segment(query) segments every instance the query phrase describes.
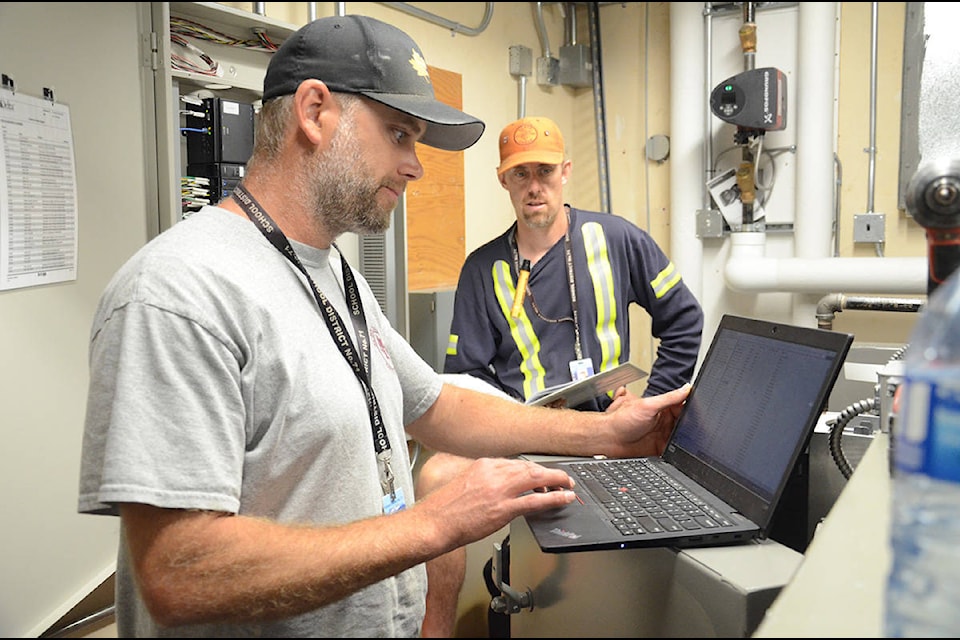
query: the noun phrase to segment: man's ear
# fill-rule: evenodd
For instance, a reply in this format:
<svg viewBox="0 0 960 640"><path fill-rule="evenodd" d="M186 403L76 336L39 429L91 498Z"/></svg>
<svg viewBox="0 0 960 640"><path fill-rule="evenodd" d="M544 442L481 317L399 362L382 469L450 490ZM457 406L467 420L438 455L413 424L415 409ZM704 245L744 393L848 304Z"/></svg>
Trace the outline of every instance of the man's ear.
<svg viewBox="0 0 960 640"><path fill-rule="evenodd" d="M296 90L293 106L298 126L300 130L312 144L319 145L323 143L324 137L332 132L335 120L329 117L336 112L335 102L329 89L322 81L313 79L302 81Z"/></svg>
<svg viewBox="0 0 960 640"><path fill-rule="evenodd" d="M503 173L498 175L498 180L501 185L504 189L509 190L506 183L506 172Z"/></svg>

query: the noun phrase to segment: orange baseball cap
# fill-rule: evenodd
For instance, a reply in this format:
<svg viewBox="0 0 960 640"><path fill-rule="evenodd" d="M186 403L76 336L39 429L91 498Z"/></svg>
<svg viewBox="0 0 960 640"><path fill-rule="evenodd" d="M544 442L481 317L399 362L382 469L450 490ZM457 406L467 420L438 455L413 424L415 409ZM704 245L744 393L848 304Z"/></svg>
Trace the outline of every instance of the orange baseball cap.
<svg viewBox="0 0 960 640"><path fill-rule="evenodd" d="M564 144L562 135L557 125L550 119L543 117L525 117L508 124L501 132L499 139L500 164L497 170L498 176L518 165L533 162L547 164L561 164L564 159Z"/></svg>

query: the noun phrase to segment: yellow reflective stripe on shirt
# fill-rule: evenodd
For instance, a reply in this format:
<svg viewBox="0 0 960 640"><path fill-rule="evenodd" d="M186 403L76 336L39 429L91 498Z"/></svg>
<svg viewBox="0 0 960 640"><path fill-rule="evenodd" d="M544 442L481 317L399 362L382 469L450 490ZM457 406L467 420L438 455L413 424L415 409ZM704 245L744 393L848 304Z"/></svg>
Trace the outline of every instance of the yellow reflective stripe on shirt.
<svg viewBox="0 0 960 640"><path fill-rule="evenodd" d="M509 262L498 260L493 264L492 273L495 293L502 313L510 328L510 332L517 346L521 356L520 370L523 376L523 390L525 399L545 388L545 371L539 359L540 344L524 307L516 318L512 317L511 310L515 292L515 284L512 279Z"/></svg>
<svg viewBox="0 0 960 640"><path fill-rule="evenodd" d="M457 355L457 349L459 337L457 334L450 334L446 351L446 355L455 356Z"/></svg>
<svg viewBox="0 0 960 640"><path fill-rule="evenodd" d="M657 299L661 298L674 286L681 280L680 274L671 261L657 276L650 284Z"/></svg>
<svg viewBox="0 0 960 640"><path fill-rule="evenodd" d="M603 371L618 364L622 349L621 339L616 327L617 311L612 270L603 227L599 223L591 222L581 226L587 263L594 292L597 314L596 334L601 348L601 360L598 371Z"/></svg>

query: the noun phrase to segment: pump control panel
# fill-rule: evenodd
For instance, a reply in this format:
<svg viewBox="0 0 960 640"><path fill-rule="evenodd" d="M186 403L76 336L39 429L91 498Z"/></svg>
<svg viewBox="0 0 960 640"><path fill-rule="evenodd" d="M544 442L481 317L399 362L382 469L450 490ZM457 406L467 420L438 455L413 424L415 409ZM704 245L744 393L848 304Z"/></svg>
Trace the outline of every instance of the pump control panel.
<svg viewBox="0 0 960 640"><path fill-rule="evenodd" d="M786 126L786 78L781 71L773 67L767 67L745 71L727 79L714 88L710 97L710 106L713 114L725 121L740 127L770 131L783 130Z"/></svg>

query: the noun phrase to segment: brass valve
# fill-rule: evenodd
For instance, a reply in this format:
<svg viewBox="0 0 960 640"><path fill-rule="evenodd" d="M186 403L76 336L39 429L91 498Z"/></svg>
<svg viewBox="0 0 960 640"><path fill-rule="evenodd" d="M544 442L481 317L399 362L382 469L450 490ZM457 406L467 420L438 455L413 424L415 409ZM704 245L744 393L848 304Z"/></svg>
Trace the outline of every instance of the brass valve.
<svg viewBox="0 0 960 640"><path fill-rule="evenodd" d="M737 184L740 190L740 197L743 204L752 205L755 200L755 184L753 178L753 165L749 162L742 162L738 167L736 174L736 178Z"/></svg>

